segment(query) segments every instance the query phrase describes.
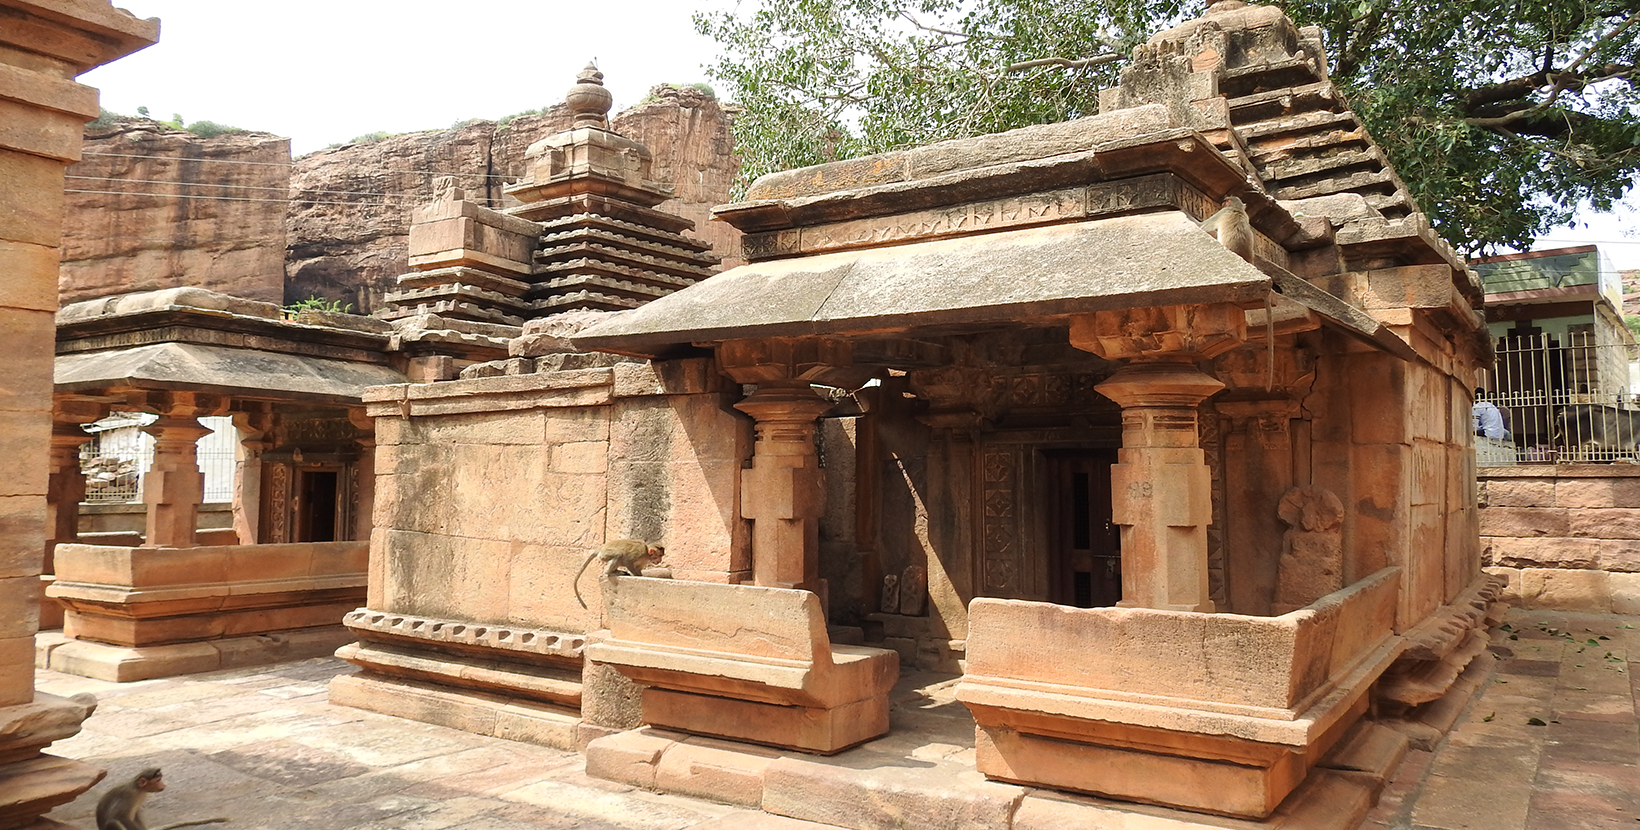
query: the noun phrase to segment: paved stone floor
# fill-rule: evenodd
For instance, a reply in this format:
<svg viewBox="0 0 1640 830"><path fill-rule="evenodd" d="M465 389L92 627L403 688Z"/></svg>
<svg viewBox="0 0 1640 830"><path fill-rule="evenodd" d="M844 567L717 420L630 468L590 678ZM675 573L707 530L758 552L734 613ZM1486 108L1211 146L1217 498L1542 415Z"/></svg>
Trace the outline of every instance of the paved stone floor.
<svg viewBox="0 0 1640 830"><path fill-rule="evenodd" d="M110 780L129 777L145 766L163 766L169 788L149 803L149 825L228 815L234 828L405 828L692 828L699 829L820 827L686 798L661 795L589 778L577 754L473 735L327 704L326 681L352 668L336 660L316 660L120 685L40 670L37 685L50 694L95 693L102 703L81 734L52 748L58 754L90 761L110 770ZM1640 658L1640 618L1515 611L1494 644L1496 671L1456 730L1433 752L1413 751L1366 825L1373 830L1557 830L1561 828L1640 828L1640 729L1630 654ZM98 788L50 817L88 829Z"/></svg>

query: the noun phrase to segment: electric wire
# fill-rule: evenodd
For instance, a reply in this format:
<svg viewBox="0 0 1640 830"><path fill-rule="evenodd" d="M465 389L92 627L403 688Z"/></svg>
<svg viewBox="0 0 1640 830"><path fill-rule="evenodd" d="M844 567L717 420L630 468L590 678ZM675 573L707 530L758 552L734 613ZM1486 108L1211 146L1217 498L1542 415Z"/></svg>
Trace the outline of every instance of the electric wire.
<svg viewBox="0 0 1640 830"><path fill-rule="evenodd" d="M233 159L189 158L165 155L124 154L84 151L81 156L148 159L223 164L236 164L260 166L293 167L296 162L261 162ZM445 175L502 179L517 179L521 174L484 174L465 172L454 172L434 170L403 169L405 170L380 170L374 172L383 173L425 175Z"/></svg>

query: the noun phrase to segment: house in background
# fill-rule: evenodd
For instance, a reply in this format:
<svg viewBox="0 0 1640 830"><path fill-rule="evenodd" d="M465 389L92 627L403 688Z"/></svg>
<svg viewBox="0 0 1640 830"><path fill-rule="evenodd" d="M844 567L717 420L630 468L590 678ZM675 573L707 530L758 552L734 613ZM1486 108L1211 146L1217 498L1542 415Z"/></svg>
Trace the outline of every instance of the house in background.
<svg viewBox="0 0 1640 830"><path fill-rule="evenodd" d="M1487 257L1470 262L1485 288L1487 328L1498 357L1490 386L1496 404L1506 411L1520 462L1611 460L1632 455L1634 432L1625 413L1636 409L1630 372L1636 341L1622 319L1623 287L1618 271L1595 245ZM1556 431L1561 419L1568 425Z"/></svg>

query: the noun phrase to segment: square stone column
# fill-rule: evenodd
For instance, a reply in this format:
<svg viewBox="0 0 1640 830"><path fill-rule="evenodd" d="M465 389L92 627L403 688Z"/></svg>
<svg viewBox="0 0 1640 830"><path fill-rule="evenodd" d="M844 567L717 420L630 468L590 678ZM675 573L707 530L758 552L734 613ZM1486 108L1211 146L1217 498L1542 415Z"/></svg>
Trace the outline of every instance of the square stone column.
<svg viewBox="0 0 1640 830"><path fill-rule="evenodd" d="M805 383L795 386L764 386L734 407L754 417L756 434L751 468L742 474L742 517L752 520L752 552L754 584L762 586L806 589L820 593L818 528L825 504L824 485L814 438L817 417L832 406Z"/></svg>
<svg viewBox="0 0 1640 830"><path fill-rule="evenodd" d="M1224 384L1186 363L1129 364L1095 388L1122 406L1123 444L1112 472L1113 521L1120 526L1123 592L1122 606L1181 611L1213 612L1216 608L1210 597L1206 532L1212 516L1210 473L1198 441L1197 407L1203 400L1222 389Z"/></svg>
<svg viewBox="0 0 1640 830"><path fill-rule="evenodd" d="M0 365L0 829L61 826L37 818L90 788L104 773L94 767L41 753L51 742L73 735L96 704L91 700L65 700L35 693L33 686L34 638L37 629L42 555L50 529L47 523L48 460L51 450L54 340L65 166L79 159L84 123L98 115L97 91L74 81L79 74L148 45L158 37L158 20L142 21L102 0L0 0L0 332L5 332L6 358Z"/></svg>
<svg viewBox="0 0 1640 830"><path fill-rule="evenodd" d="M233 526L241 545L261 544L260 533L262 465L261 456L271 446L271 442L265 440L273 425L273 415L264 403L260 409L232 413L233 422L240 435L240 452L235 468L235 481L233 501Z"/></svg>
<svg viewBox="0 0 1640 830"><path fill-rule="evenodd" d="M1206 531L1212 516L1211 474L1199 444L1198 406L1225 385L1197 368L1196 362L1221 354L1246 340L1245 312L1232 304L1153 307L1097 312L1072 319L1070 342L1074 346L1126 364L1095 389L1122 406L1123 443L1112 471L1113 520L1120 526L1123 598L1118 605L1180 611L1212 612Z"/></svg>
<svg viewBox="0 0 1640 830"><path fill-rule="evenodd" d="M162 416L141 430L155 438L153 462L143 481L143 497L147 507L147 533L144 547L195 547L199 506L203 500L204 478L197 461L197 441L211 431L191 416Z"/></svg>

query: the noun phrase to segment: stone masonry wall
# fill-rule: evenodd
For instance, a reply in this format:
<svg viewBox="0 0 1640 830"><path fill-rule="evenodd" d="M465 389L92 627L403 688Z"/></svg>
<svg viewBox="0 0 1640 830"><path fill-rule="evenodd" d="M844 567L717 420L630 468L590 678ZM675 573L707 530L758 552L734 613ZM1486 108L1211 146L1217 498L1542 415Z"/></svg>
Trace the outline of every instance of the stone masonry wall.
<svg viewBox="0 0 1640 830"><path fill-rule="evenodd" d="M587 609L574 599L575 576L587 554L608 540L632 536L667 545L665 563L678 578L727 582L749 567L746 524L739 516L738 468L750 451L750 421L732 409L708 360L626 364L593 368L534 372L433 384L376 388L365 399L376 419L377 475L369 606L373 611L578 633L599 629L602 599L595 565L578 581Z"/></svg>
<svg viewBox="0 0 1640 830"><path fill-rule="evenodd" d="M1521 607L1605 613L1640 614L1640 466L1594 465L1546 465L1482 468L1478 495L1484 564L1490 572L1506 575L1510 581L1505 598Z"/></svg>

